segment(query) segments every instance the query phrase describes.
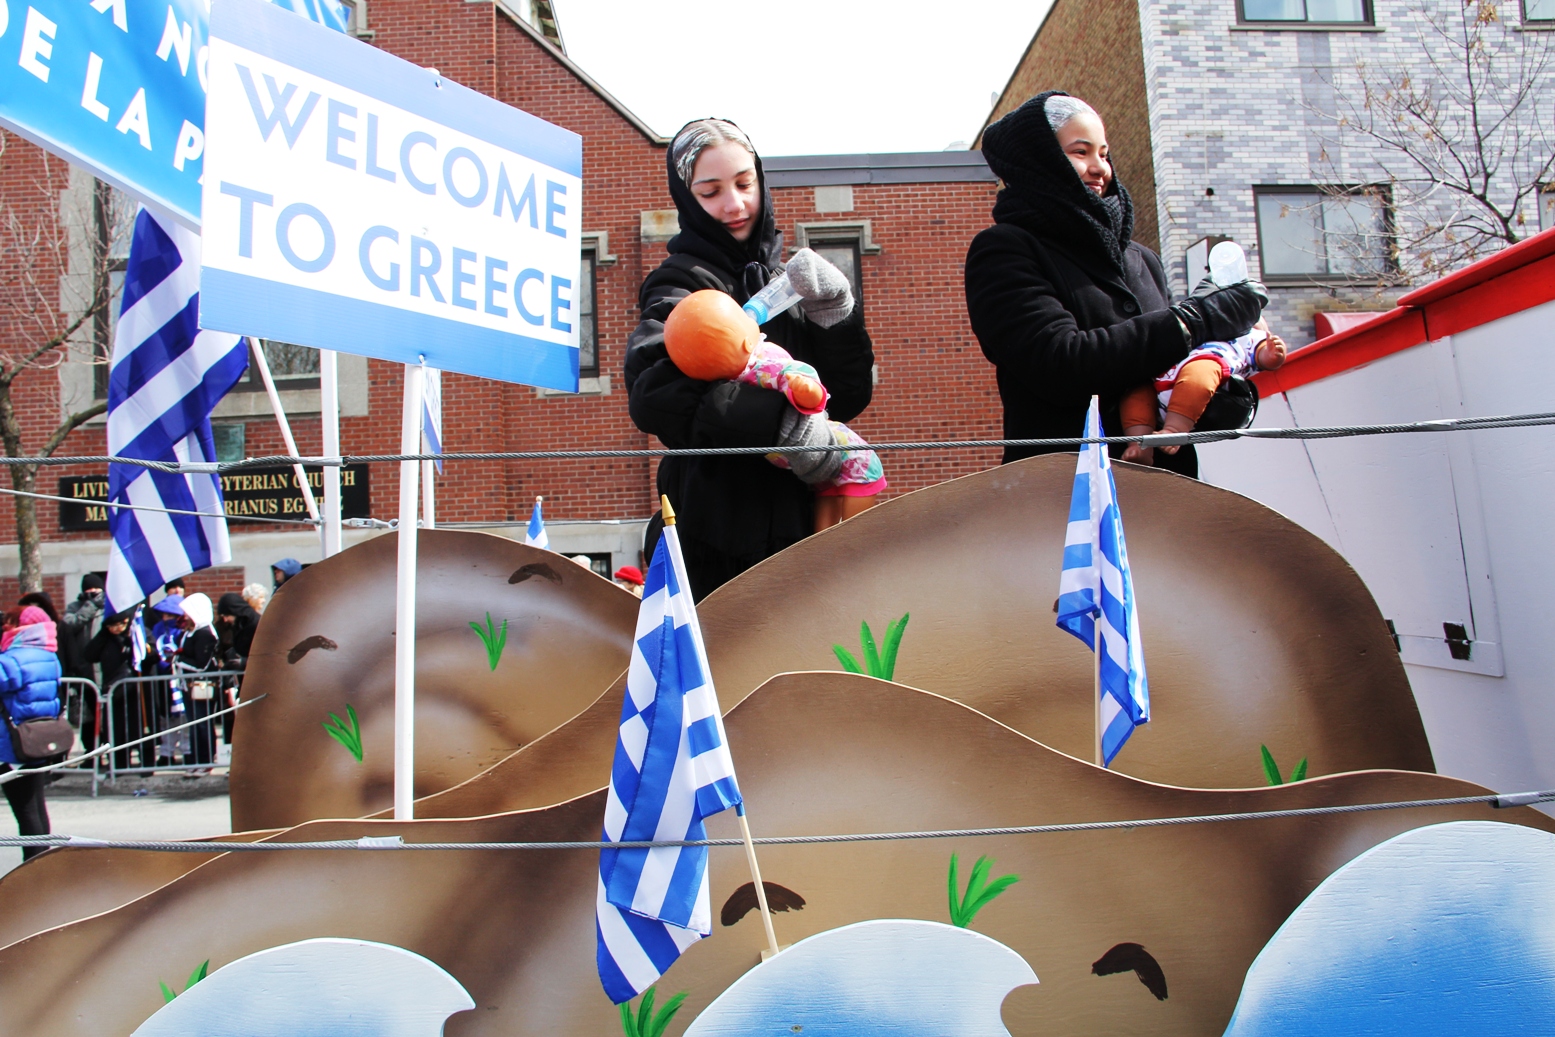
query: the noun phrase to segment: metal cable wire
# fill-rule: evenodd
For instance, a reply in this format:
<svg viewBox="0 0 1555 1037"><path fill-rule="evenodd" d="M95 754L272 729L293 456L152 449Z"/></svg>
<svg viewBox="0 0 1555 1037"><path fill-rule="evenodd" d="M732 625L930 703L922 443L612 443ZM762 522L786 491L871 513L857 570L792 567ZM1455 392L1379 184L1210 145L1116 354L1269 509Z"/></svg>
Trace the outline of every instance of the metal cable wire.
<svg viewBox="0 0 1555 1037"><path fill-rule="evenodd" d="M1532 792L1473 796L1144 819L929 831L758 837L753 840L758 845L802 845L1053 834L1321 816L1392 810L1478 805L1506 808L1555 802L1555 789ZM0 846L43 847L64 846L86 848L205 853L294 851L379 850L463 851L474 850L587 850L670 847L741 847L745 843L739 838L652 841L448 842L407 843L399 836L300 842L264 842L252 843L106 840L60 835L0 837Z"/></svg>
<svg viewBox="0 0 1555 1037"><path fill-rule="evenodd" d="M356 455L336 457L308 457L273 455L219 463L178 463L99 455L62 457L0 457L0 466L26 464L44 466L122 464L169 472L191 474L216 474L255 467L303 464L327 467L410 461L590 460L612 458L656 458L788 454L853 450L854 446L833 444L810 447L743 447L662 449L499 451ZM1237 430L1130 436L887 442L868 444L875 452L1017 447L1075 448L1088 443L1125 444L1138 442L1151 447L1220 442L1239 439L1284 439L1303 440L1429 432L1470 431L1555 425L1555 412L1386 424L1295 428L1253 428Z"/></svg>

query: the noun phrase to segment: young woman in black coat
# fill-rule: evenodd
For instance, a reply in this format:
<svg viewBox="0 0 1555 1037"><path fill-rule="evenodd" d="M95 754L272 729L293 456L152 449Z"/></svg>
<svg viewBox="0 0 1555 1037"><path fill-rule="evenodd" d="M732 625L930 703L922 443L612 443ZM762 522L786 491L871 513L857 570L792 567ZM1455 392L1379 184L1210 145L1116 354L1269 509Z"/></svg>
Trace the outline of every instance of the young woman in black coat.
<svg viewBox="0 0 1555 1037"><path fill-rule="evenodd" d="M663 322L678 301L698 289L717 289L744 303L784 269L783 251L759 157L738 127L721 120L698 120L681 129L666 153L669 187L679 215L680 233L668 243L669 257L644 281L639 299L642 322L630 337L624 373L631 416L637 427L672 448L780 445L796 414L780 391L728 381L706 382L686 377L669 358L663 342ZM754 564L806 537L813 529L814 495L792 472L772 465L761 455L665 459L659 468L657 486L673 505L694 596L698 600ZM874 353L861 316L845 286L839 293L813 295L761 327L770 340L816 368L830 395L827 413L836 421L851 421L870 403Z"/></svg>
<svg viewBox="0 0 1555 1037"><path fill-rule="evenodd" d="M1153 380L1185 357L1193 345L1241 336L1256 322L1267 297L1256 281L1234 286L1173 305L1159 256L1131 239L1134 214L1130 197L1114 174L1102 122L1089 105L1058 90L1038 95L985 130L981 152L1003 184L994 209L995 225L977 234L969 250L964 274L968 311L985 356L996 365L1006 439L1057 438L1081 436L1091 396L1100 395L1104 431L1121 435L1117 404L1126 390ZM1190 445L1172 456L1158 455L1156 464L1195 477L1197 459ZM1005 462L1060 448L1006 448Z"/></svg>

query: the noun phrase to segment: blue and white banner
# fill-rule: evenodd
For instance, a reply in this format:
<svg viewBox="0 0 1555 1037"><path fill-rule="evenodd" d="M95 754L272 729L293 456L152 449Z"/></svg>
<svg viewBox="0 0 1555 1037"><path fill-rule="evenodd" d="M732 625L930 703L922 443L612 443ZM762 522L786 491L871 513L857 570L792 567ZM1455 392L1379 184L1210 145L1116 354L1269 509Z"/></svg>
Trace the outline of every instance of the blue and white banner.
<svg viewBox="0 0 1555 1037"><path fill-rule="evenodd" d="M429 453L439 454L443 452L441 379L441 372L434 368L423 368L424 380L422 429ZM444 470L443 460L434 461L438 473L442 474Z"/></svg>
<svg viewBox="0 0 1555 1037"><path fill-rule="evenodd" d="M110 455L156 461L210 463L216 460L209 417L213 407L247 370L247 347L239 336L198 329L200 236L180 224L143 209L137 217L110 366L108 393L107 444ZM168 473L125 464L109 465L109 502L207 513L202 516L109 508L112 542L106 592L109 613L128 609L172 578L231 560L219 475Z"/></svg>
<svg viewBox="0 0 1555 1037"><path fill-rule="evenodd" d="M549 549L549 540L542 514L542 498L537 495L525 535L524 544L542 549Z"/></svg>
<svg viewBox="0 0 1555 1037"><path fill-rule="evenodd" d="M1061 572L1057 626L1073 634L1098 654L1102 762L1108 766L1136 727L1149 721L1150 705L1137 608L1107 444L1091 442L1081 447L1073 489ZM1097 397L1092 398L1083 437L1096 440L1103 436Z"/></svg>
<svg viewBox="0 0 1555 1037"><path fill-rule="evenodd" d="M204 189L202 327L245 333L490 378L576 392L578 381L577 283L581 240L581 137L363 43L295 18L260 0L213 0Z"/></svg>
<svg viewBox="0 0 1555 1037"><path fill-rule="evenodd" d="M606 841L694 840L706 838L704 819L732 807L743 809L675 527L667 525L658 543L646 579L630 663L605 817L604 836ZM626 1002L653 984L689 945L712 933L706 847L657 847L601 851L597 910L597 963L602 985L614 1004Z"/></svg>
<svg viewBox="0 0 1555 1037"><path fill-rule="evenodd" d="M201 0L168 0L154 4L138 0L0 0L0 124L145 202L161 208L193 226L199 226L208 57L207 4ZM331 0L280 0L280 5L335 29L345 29L346 10Z"/></svg>

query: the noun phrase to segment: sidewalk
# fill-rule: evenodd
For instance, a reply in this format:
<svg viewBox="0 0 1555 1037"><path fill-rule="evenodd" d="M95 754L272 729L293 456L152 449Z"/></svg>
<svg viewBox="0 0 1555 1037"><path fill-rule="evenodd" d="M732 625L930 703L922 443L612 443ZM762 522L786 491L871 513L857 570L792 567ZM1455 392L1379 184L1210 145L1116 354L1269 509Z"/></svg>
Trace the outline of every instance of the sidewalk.
<svg viewBox="0 0 1555 1037"><path fill-rule="evenodd" d="M188 779L179 774L122 776L115 784L101 784L97 799L92 799L90 774L68 773L47 788L46 799L53 833L108 839L189 839L231 832L227 773L221 772ZM0 847L0 876L22 863L18 848ZM17 835L15 819L8 809L0 808L0 835Z"/></svg>

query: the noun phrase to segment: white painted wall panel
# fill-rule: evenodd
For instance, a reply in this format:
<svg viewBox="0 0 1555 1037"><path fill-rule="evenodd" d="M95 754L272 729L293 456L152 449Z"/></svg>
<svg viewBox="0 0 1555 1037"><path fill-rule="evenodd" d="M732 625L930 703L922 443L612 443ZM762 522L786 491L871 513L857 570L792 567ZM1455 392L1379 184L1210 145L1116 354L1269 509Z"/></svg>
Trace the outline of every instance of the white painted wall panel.
<svg viewBox="0 0 1555 1037"><path fill-rule="evenodd" d="M1555 786L1555 427L1463 433L1417 434L1294 443L1246 442L1214 445L1200 451L1205 480L1245 494L1287 515L1340 550L1368 583L1383 612L1405 636L1405 665L1441 771L1509 791ZM1555 411L1555 307L1554 302L1330 377L1265 401L1257 423L1264 427L1337 425ZM1475 636L1475 657L1469 664L1448 659L1441 622L1463 622Z"/></svg>

